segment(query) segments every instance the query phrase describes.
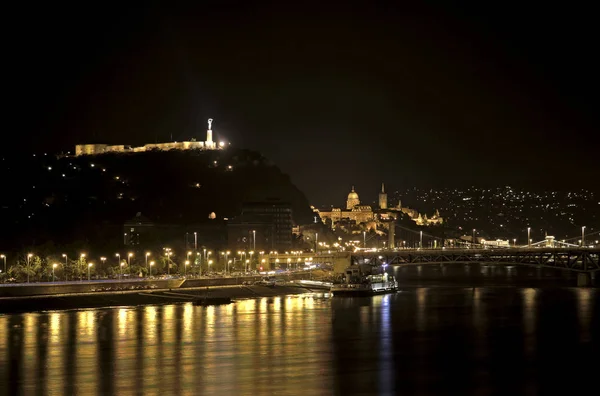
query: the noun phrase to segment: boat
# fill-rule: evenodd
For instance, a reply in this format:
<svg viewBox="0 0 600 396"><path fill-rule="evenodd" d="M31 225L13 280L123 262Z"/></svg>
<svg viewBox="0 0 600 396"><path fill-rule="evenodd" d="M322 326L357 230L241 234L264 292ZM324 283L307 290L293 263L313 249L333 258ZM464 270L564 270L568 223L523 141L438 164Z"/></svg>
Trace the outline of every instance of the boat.
<svg viewBox="0 0 600 396"><path fill-rule="evenodd" d="M207 296L195 300L194 302L193 300L193 305L205 306L218 305L223 305L232 303L234 301L229 297L211 297Z"/></svg>
<svg viewBox="0 0 600 396"><path fill-rule="evenodd" d="M346 268L344 272L342 282L333 284L331 288L331 293L335 296L368 296L380 294L393 293L398 292L398 284L395 277L385 272L385 266L366 265L354 265Z"/></svg>

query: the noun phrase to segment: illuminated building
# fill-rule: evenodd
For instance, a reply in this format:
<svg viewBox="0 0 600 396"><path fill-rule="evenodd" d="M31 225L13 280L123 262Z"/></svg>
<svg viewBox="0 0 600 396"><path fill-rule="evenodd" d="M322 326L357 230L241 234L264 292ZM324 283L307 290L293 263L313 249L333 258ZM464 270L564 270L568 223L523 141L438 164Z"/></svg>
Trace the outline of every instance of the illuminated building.
<svg viewBox="0 0 600 396"><path fill-rule="evenodd" d="M193 139L189 141L177 142L157 143L147 144L143 146L133 147L126 145L89 144L76 145L75 150L75 156L88 155L94 155L108 153L122 153L143 152L155 150L165 151L172 150L189 150L193 149L212 150L222 149L226 146L224 142L216 143L213 139L212 123L213 119L209 119L207 133L205 141L197 141Z"/></svg>
<svg viewBox="0 0 600 396"><path fill-rule="evenodd" d="M323 222L334 228L336 223L347 221L354 222L357 224L374 222L380 225L381 221L392 220L396 219L402 213L406 215L418 225L431 225L442 224L444 220L440 215L437 209L431 217L423 215L416 210L402 206L400 201L396 207L388 208L387 194L382 183L382 188L379 194L379 208L374 210L368 205L361 205L359 197L353 186L347 197L346 204L346 209L336 208L334 207L329 210L320 210L313 207L313 211L318 214Z"/></svg>

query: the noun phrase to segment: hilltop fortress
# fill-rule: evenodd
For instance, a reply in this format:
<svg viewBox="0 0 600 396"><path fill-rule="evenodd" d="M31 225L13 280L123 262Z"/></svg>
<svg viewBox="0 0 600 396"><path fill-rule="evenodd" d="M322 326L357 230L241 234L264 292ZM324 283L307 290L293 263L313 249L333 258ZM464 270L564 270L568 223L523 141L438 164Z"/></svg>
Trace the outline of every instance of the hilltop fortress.
<svg viewBox="0 0 600 396"><path fill-rule="evenodd" d="M186 150L195 149L212 150L223 149L225 146L225 142L221 141L217 144L213 139L212 123L213 119L211 117L208 121L208 127L205 141L197 141L193 139L189 141L161 143L147 144L143 146L133 147L126 145L89 144L76 145L75 150L75 156L88 155L94 155L106 153L118 153L141 152L156 150L168 151L169 150Z"/></svg>

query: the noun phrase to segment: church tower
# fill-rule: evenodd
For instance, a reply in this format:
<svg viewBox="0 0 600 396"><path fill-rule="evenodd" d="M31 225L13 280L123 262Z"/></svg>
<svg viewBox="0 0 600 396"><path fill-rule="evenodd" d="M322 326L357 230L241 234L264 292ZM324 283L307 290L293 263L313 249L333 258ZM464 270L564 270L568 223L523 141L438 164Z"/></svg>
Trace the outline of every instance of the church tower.
<svg viewBox="0 0 600 396"><path fill-rule="evenodd" d="M379 208L382 209L386 209L388 208L387 203L387 195L385 192L384 188L384 184L382 182L381 191L379 194Z"/></svg>

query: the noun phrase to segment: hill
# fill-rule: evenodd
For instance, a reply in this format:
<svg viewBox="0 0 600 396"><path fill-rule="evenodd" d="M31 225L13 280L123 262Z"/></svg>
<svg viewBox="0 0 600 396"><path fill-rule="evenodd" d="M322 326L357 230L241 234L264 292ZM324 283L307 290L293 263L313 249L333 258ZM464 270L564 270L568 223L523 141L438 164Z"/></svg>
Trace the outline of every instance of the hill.
<svg viewBox="0 0 600 396"><path fill-rule="evenodd" d="M62 246L76 242L88 246L106 245L117 246L122 239L123 224L138 213L158 224L181 225L201 225L211 222L220 223L239 214L243 202L264 200L274 198L292 204L294 221L299 224L311 223L312 215L307 199L277 167L259 153L247 150L229 148L217 151L165 151L73 157L39 154L28 156L3 157L0 169L3 190L0 195L1 249L21 250L49 243ZM208 220L211 212L216 214L216 220Z"/></svg>

